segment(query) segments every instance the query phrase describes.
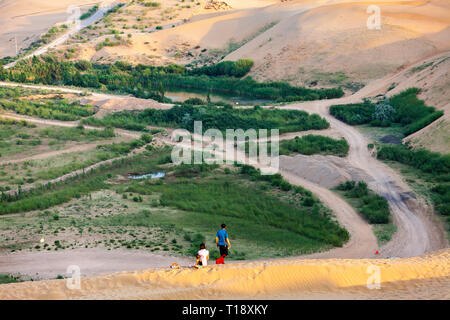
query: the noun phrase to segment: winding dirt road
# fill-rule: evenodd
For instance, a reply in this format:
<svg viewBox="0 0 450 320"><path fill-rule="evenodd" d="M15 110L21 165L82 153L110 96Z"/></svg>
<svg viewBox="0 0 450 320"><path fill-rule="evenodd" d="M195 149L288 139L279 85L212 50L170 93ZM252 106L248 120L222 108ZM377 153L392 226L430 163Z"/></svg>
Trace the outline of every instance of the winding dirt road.
<svg viewBox="0 0 450 320"><path fill-rule="evenodd" d="M342 122L330 115L329 110L330 106L338 104L359 103L363 97L372 96L386 88L392 83L391 79L397 75L394 74L372 83L353 95L338 99L315 101L288 105L281 108L286 109L303 110L316 113L327 119L332 127L341 133L348 142L350 147L349 154L347 158L351 165L362 170L368 175L373 178L375 182L370 182L370 187L382 196L388 201L394 217L394 222L398 229L392 240L381 249L381 257L408 257L417 256L446 247L447 243L445 232L435 217L426 212L426 208L409 196L411 191L403 181L402 177L386 165L372 157L367 147L369 142L357 129ZM411 65L407 70L415 66Z"/></svg>
<svg viewBox="0 0 450 320"><path fill-rule="evenodd" d="M301 110L317 113L329 121L332 129L343 135L350 145L348 160L351 165L364 171L368 176L372 177L374 182L370 182L370 186L388 201L398 229L392 240L381 249L381 254L377 257L408 257L417 256L446 247L447 242L443 228L436 221L435 217L427 213L426 209L413 198L409 197L410 191L400 175L390 168L372 157L367 147L368 141L358 130L336 119L329 114L330 105L354 103L361 101L363 97L371 96L385 91L397 74L395 74L373 82L356 93L350 96L337 99L314 101L287 105L277 108ZM307 256L324 258L329 257L354 258L373 257L377 244L370 227L344 200L327 189L305 180L291 172L281 168L281 173L291 183L301 185L311 190L328 206L333 210L339 222L347 228L351 235L351 239L344 247L321 253ZM76 122L71 123L49 120L43 120L27 117L17 116L26 120L53 125L76 126ZM24 85L27 87L56 90L66 92L79 93L79 90L65 88ZM139 135L139 134L125 130L117 131L125 135ZM111 98L126 98L122 96L105 95ZM12 85L7 82L1 82L0 85ZM402 70L404 72L416 65L411 65L408 69Z"/></svg>

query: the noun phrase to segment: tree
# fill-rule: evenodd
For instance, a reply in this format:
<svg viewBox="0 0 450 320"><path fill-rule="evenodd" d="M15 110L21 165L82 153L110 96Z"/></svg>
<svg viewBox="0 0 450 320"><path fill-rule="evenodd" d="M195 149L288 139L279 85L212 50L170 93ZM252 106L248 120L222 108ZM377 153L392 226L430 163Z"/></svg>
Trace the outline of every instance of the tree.
<svg viewBox="0 0 450 320"><path fill-rule="evenodd" d="M159 82L158 87L158 92L160 93L161 101L164 101L165 95L165 89L162 82Z"/></svg>

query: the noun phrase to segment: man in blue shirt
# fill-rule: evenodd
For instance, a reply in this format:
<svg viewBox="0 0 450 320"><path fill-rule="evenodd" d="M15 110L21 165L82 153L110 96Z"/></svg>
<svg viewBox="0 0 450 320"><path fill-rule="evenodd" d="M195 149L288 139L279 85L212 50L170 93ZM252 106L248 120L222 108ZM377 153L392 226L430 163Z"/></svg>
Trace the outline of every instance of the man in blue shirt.
<svg viewBox="0 0 450 320"><path fill-rule="evenodd" d="M216 243L219 248L221 257L222 256L226 256L228 255L228 251L231 247L231 246L225 224L221 224L221 229L217 232L216 237Z"/></svg>

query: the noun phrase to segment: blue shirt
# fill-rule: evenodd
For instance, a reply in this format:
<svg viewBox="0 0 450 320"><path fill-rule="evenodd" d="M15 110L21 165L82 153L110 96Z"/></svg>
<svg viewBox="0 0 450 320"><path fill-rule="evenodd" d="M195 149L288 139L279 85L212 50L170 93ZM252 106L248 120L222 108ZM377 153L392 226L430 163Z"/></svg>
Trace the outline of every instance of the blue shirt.
<svg viewBox="0 0 450 320"><path fill-rule="evenodd" d="M228 234L226 230L224 229L222 229L217 232L216 237L217 237L219 241L218 242L219 245L227 245L226 243L226 239L228 239Z"/></svg>

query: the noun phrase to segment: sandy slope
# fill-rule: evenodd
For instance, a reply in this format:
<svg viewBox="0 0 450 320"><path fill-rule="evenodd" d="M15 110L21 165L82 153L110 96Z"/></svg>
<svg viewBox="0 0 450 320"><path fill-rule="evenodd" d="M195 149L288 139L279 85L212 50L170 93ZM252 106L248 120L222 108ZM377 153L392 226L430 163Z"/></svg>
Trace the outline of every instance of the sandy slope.
<svg viewBox="0 0 450 320"><path fill-rule="evenodd" d="M450 299L450 250L443 250L428 256L394 260L374 259L347 260L341 259L307 260L277 260L266 262L247 262L224 265L214 265L198 270L190 268L157 270L156 269L83 277L80 289L71 290L66 287L67 280L51 280L0 285L0 299L280 299L325 299L329 298L366 299ZM380 272L380 289L369 289L367 285L374 268L378 267Z"/></svg>
<svg viewBox="0 0 450 320"><path fill-rule="evenodd" d="M97 2L94 0L60 0L56 1L46 0L2 0L0 4L0 57L9 56L15 56L15 35L17 38L18 49L25 48L32 42L38 39L40 35L44 33L57 23L65 22L69 16L66 9L71 5L80 6L84 10L85 6Z"/></svg>
<svg viewBox="0 0 450 320"><path fill-rule="evenodd" d="M370 2L336 1L309 9L310 5L307 1L293 1L291 15L284 18L275 26L231 54L224 59L234 60L245 57L254 59L255 66L251 74L261 79L286 79L296 83L308 84L312 81L318 81L318 85L336 85L351 81L367 83L368 81L388 74L400 67L422 59L432 54L449 48L450 30L449 24L450 10L450 2L443 0L432 1L391 1L377 2L381 9L382 26L380 30L368 30L365 23L370 15L365 12ZM334 77L329 73L342 72L349 78L342 81L337 80L333 82ZM285 6L290 8L289 1ZM305 8L298 8L301 4Z"/></svg>
<svg viewBox="0 0 450 320"><path fill-rule="evenodd" d="M381 9L382 30L368 30L366 24L369 15L366 11L371 2L341 0L323 1L301 0L281 2L277 1L229 1L233 10L214 12L200 11L186 23L155 32L133 32L131 43L95 50L94 46L108 36L96 37L81 45L82 58L105 62L120 59L137 63L142 57L156 64L178 63L183 64L202 60L207 61L210 54L221 57L229 52L228 43L241 44L247 41L243 46L226 56L225 59L251 58L256 62L251 75L259 79L286 80L293 83L320 86L331 86L344 85L354 90L358 85L391 73L405 66L450 48L450 3L445 0L417 1L387 1L377 2Z"/></svg>
<svg viewBox="0 0 450 320"><path fill-rule="evenodd" d="M450 102L445 108L444 116L440 118L431 124L419 131L409 136L403 140L404 143L408 143L410 145L414 148L423 148L428 149L435 152L439 152L443 154L447 154L450 153Z"/></svg>

